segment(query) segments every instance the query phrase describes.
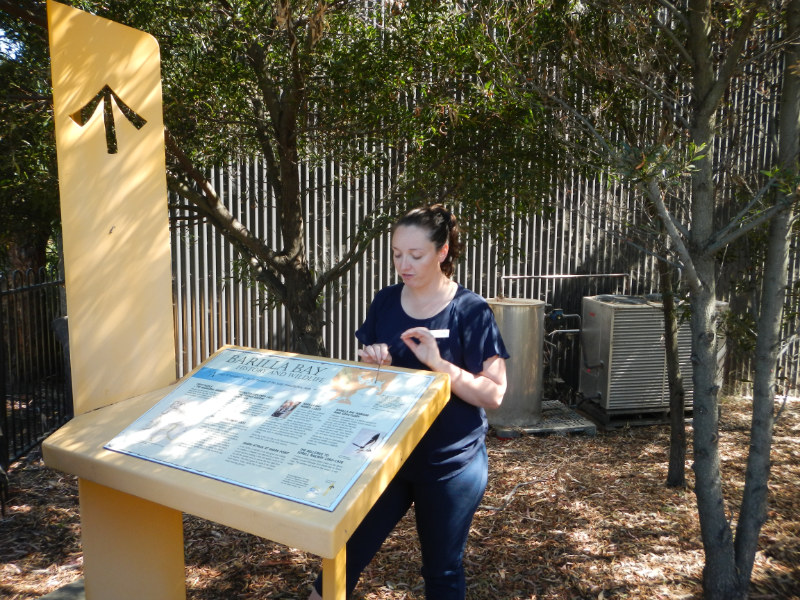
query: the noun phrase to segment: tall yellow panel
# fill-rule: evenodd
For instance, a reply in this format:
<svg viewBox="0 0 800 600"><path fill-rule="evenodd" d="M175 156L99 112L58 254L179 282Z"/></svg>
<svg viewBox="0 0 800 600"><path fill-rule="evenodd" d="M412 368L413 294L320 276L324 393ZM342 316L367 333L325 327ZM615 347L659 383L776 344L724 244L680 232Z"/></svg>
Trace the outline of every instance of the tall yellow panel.
<svg viewBox="0 0 800 600"><path fill-rule="evenodd" d="M162 387L175 379L170 252L159 53L157 41L148 34L54 2L48 2L53 94L61 204L67 302L69 321L73 388L76 414ZM116 151L111 154L109 146L116 141Z"/></svg>
<svg viewBox="0 0 800 600"><path fill-rule="evenodd" d="M81 414L167 385L175 379L170 256L159 52L158 43L147 34L48 0L48 18L63 235L65 274L75 414ZM185 599L181 512L82 479L80 488L84 566L87 600Z"/></svg>

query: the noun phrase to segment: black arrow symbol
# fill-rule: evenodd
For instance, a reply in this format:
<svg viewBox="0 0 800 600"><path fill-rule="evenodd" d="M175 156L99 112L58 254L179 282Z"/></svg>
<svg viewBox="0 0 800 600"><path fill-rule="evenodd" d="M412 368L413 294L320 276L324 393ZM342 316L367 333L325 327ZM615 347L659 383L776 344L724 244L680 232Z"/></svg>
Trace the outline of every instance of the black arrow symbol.
<svg viewBox="0 0 800 600"><path fill-rule="evenodd" d="M140 129L148 122L122 101L118 95L111 89L109 85L105 85L87 104L70 116L82 128L89 120L94 113L101 99L103 100L104 121L108 154L117 154L117 139L111 101L113 99L117 106L124 115L137 129Z"/></svg>

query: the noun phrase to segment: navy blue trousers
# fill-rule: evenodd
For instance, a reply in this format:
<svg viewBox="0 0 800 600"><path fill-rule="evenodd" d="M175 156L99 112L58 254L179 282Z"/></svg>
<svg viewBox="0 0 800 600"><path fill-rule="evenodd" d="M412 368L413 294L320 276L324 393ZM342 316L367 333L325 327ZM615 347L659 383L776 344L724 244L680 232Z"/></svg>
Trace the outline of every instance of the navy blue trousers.
<svg viewBox="0 0 800 600"><path fill-rule="evenodd" d="M421 573L425 582L425 591L427 600L465 600L465 577L462 560L472 519L487 486L488 462L485 446L462 472L449 478L431 482L416 482L413 474L401 469L347 542L346 553L346 584L348 598L354 589L362 572L372 559L388 536L413 503L422 557ZM314 585L318 593L322 592L321 574Z"/></svg>

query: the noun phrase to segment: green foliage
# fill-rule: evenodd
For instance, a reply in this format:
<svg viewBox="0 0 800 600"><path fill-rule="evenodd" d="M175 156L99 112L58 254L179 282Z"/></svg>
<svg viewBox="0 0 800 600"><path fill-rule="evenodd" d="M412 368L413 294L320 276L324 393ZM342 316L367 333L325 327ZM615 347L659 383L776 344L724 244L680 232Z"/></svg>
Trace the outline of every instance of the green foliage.
<svg viewBox="0 0 800 600"><path fill-rule="evenodd" d="M483 24L457 2L412 1L378 13L365 12L362 1L330 2L316 36L307 36L321 5L316 2L194 2L179 0L124 3L105 0L73 0L74 6L154 34L161 47L166 127L199 170L223 163L232 156L257 154L278 157L288 141L296 145L299 158L313 165L334 155L348 177L392 164L406 171L387 202L405 204L441 200L462 208L466 219L473 216L480 229L506 230L510 214L522 214L546 204L556 152L537 102L521 102L508 95L487 76L494 59L487 53ZM294 93L300 95L294 128L279 132L287 113L278 114L269 104L270 95L286 103ZM46 49L40 29L39 57L29 65L47 91ZM37 136L52 155L52 135ZM296 26L293 32L282 24L289 17ZM10 21L11 30L23 29L19 22Z"/></svg>
<svg viewBox="0 0 800 600"><path fill-rule="evenodd" d="M8 15L0 11L0 27L7 42L0 52L0 214L0 268L44 267L48 240L58 226L59 216L57 178L48 74L41 66L47 66L47 46L40 29L31 25L20 25L12 21ZM9 254L21 261L9 260Z"/></svg>
<svg viewBox="0 0 800 600"><path fill-rule="evenodd" d="M678 186L685 176L697 168L695 163L705 157L705 145L696 146L690 142L684 145L673 145L659 144L643 148L630 146L623 141L615 150L619 159L612 177L632 184L643 183L654 180L659 182L666 187Z"/></svg>
<svg viewBox="0 0 800 600"><path fill-rule="evenodd" d="M442 201L459 208L469 229L501 235L509 228L510 220L546 205L552 183L556 150L538 103L520 102L493 85L486 73L491 66L481 22L455 2L414 1L383 17L364 11L362 2L335 2L326 14L324 29L312 47L294 39L280 25L279 2L234 2L220 3L168 2L107 3L84 0L81 7L150 32L160 41L164 63L165 120L169 129L198 167L208 167L240 154L280 155L279 122L283 116L269 111L269 94L286 98L297 91L297 77L303 81L296 128L290 132L300 158L312 166L334 155L348 178L393 164L403 176L384 200L385 207ZM317 3L289 2L297 23L310 23ZM300 55L299 71L291 59L294 51Z"/></svg>
<svg viewBox="0 0 800 600"><path fill-rule="evenodd" d="M725 335L728 351L741 360L752 356L756 343L756 320L751 312L742 312L724 311L722 318L722 329Z"/></svg>
<svg viewBox="0 0 800 600"><path fill-rule="evenodd" d="M501 84L504 71L498 70L496 49L487 37L485 25L477 11L452 8L435 27L429 49L421 59L429 65L430 75L417 83L412 116L406 138L411 140L404 191L410 203L426 201L444 202L459 208L462 220L473 235L493 234L498 241L501 252L509 249L503 243L512 222L546 210L551 201L553 185L557 180L561 156L550 116L542 110L542 104L530 96L521 97ZM400 38L397 45L406 43Z"/></svg>

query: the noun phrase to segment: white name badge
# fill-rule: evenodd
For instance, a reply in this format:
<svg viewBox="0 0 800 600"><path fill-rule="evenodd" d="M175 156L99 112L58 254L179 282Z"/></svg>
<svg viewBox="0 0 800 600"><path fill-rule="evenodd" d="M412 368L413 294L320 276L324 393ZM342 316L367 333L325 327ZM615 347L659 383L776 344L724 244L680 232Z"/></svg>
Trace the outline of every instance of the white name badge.
<svg viewBox="0 0 800 600"><path fill-rule="evenodd" d="M436 329L434 330L430 330L430 332L433 336L433 337L438 339L443 338L448 338L450 334L450 333L449 329Z"/></svg>

